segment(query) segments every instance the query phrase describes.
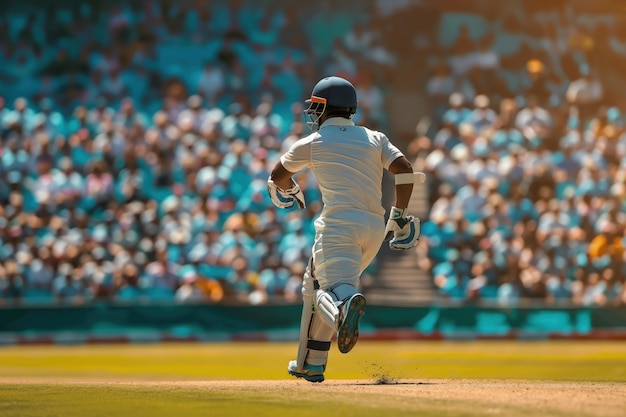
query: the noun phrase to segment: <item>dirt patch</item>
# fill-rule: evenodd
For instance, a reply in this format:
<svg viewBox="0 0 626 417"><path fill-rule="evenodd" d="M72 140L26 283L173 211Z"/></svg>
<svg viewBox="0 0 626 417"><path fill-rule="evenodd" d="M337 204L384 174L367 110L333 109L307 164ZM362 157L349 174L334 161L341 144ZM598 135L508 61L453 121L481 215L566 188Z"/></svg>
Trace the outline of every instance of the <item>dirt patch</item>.
<svg viewBox="0 0 626 417"><path fill-rule="evenodd" d="M381 375L370 380L330 380L317 384L312 384L302 380L218 380L202 381L194 380L158 381L152 380L65 379L10 377L0 377L0 383L25 384L70 384L90 385L182 388L215 391L264 391L296 392L304 397L313 392L317 394L323 393L331 397L358 395L367 395L374 399L389 401L457 402L474 405L482 410L483 415L509 415L510 407L532 410L534 415L577 415L623 417L626 409L626 382L566 382L523 380L475 380L453 379L411 380L394 379Z"/></svg>

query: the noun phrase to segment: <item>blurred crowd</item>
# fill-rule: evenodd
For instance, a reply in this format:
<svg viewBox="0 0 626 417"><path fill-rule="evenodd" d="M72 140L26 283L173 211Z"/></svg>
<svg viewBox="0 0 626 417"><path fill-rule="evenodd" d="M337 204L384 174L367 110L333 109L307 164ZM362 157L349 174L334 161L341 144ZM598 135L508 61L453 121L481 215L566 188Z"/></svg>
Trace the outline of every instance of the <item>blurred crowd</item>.
<svg viewBox="0 0 626 417"><path fill-rule="evenodd" d="M297 301L313 237L313 220L321 208L316 181L304 171L298 178L308 200L307 210L275 210L266 193L266 178L278 155L307 132L302 116L302 101L319 78L335 73L354 82L360 102L355 122L393 134L388 97L405 77L422 86L430 110L429 129L407 144L407 152L429 176L431 213L424 220L419 266L431 272L434 286L442 297L459 302L489 301L509 305L521 300L584 305L626 304L625 266L626 106L622 66L626 58L626 34L615 12L574 13L568 2L452 0L441 6L429 1L382 0L336 4L327 0L308 5L288 1L112 0L50 2L34 0L0 3L0 304L107 301L246 302Z"/></svg>
<svg viewBox="0 0 626 417"><path fill-rule="evenodd" d="M159 300L262 303L279 300L297 301L314 234L312 219L321 210L316 182L305 173L299 178L309 202L307 210L276 210L267 196L266 181L278 155L305 133L301 103L321 74L340 74L356 83L362 103L357 119L369 124L384 123L383 92L377 86L381 59L366 47L377 38L372 30L366 30L368 13L332 13L330 2L306 8L287 3L223 2L148 0L144 1L71 2L68 7L46 3L39 8L9 10L0 16L0 261L0 303L81 302L104 300L130 302ZM315 30L322 20L327 30L321 33Z"/></svg>
<svg viewBox="0 0 626 417"><path fill-rule="evenodd" d="M626 102L615 91L620 89L603 66L622 62L626 56L623 48L617 48L626 34L609 14L578 18L565 8L512 16L501 28L490 22L492 29L471 36L473 24L485 17L469 13L455 16L458 36L450 38L451 52L447 58L436 61L426 88L435 106L431 133L416 139L411 146L421 156L425 169L431 174L430 215L423 228L424 244L419 264L431 272L435 286L442 297L457 302L490 302L502 305L515 305L521 301L592 306L626 305L626 106Z"/></svg>

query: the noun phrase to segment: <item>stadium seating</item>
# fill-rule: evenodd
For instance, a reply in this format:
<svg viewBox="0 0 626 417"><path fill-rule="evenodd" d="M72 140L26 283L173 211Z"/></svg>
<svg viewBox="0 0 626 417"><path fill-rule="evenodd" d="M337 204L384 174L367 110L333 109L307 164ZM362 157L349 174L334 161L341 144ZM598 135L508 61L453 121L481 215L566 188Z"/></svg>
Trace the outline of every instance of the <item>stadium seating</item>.
<svg viewBox="0 0 626 417"><path fill-rule="evenodd" d="M290 2L225 2L151 1L6 2L0 8L0 304L25 303L112 301L240 302L258 304L281 300L296 301L314 230L312 222L320 207L316 182L304 172L299 179L310 204L306 211L275 211L265 191L265 180L280 151L303 133L300 102L320 76L337 73L352 80L365 99L355 121L390 130L384 103L400 52L409 48L397 36L422 44L423 66L432 65L433 77L423 80L423 94L430 99L433 124L419 153L429 174L432 211L423 224L420 267L428 269L442 298L461 303L482 301L508 304L526 301L592 305L626 303L626 269L623 257L626 184L625 141L620 65L626 54L625 37L610 13L589 12L572 19L572 10L529 2L504 2L495 13L480 2L452 2L427 24L392 26L385 19L421 19L419 5L408 2L368 2L366 7L333 9L330 2L295 6Z"/></svg>
<svg viewBox="0 0 626 417"><path fill-rule="evenodd" d="M515 11L516 20L554 26L554 31L540 30L534 25L508 27L497 19L489 20L485 10L446 14L441 20L439 43L441 49L449 48L448 64L452 67L451 84L466 86L435 109L436 127L430 149L422 154L431 178L431 221L424 224L423 233L426 244L420 265L429 270L441 297L456 303L476 302L513 305L521 302L590 305L618 305L626 302L626 272L623 245L626 240L624 192L626 135L622 103L614 92L621 87L609 72L609 61L620 58L609 53L598 57L597 50L606 51L602 42L616 44L622 35L610 12L578 16L576 24L570 22L571 9L536 6L530 11ZM492 50L496 52L499 65L483 67L474 59L479 56L481 39L495 38ZM472 114L487 115L479 101L498 114L478 127ZM459 52L453 48L463 36L468 37L470 47ZM432 77L441 86L441 71Z"/></svg>
<svg viewBox="0 0 626 417"><path fill-rule="evenodd" d="M261 2L122 1L42 4L35 2L5 2L0 20L0 137L1 141L0 190L0 303L76 303L104 300L123 302L174 300L189 301L262 303L275 300L299 300L303 266L307 262L314 232L312 221L320 206L312 202L308 211L277 211L268 200L265 181L287 137L302 136L302 115L296 106L333 60L331 46L351 31L357 19L367 25L367 15L311 5L296 9L287 2L269 7ZM317 197L316 184L310 180L304 190L313 202ZM321 33L316 28L322 21L328 30ZM366 51L351 52L350 61ZM351 78L359 86L356 73Z"/></svg>

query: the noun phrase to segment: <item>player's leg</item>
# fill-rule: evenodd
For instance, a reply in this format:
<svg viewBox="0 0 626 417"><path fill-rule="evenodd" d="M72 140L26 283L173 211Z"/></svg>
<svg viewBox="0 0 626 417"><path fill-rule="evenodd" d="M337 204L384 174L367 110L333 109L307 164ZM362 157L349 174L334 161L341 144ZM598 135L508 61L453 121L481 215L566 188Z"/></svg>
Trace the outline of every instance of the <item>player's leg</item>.
<svg viewBox="0 0 626 417"><path fill-rule="evenodd" d="M349 213L345 218L323 219L323 233L317 234L313 249L313 254L316 278L319 283L321 291L316 294L316 307L329 325L335 325L337 332L337 344L340 351L345 354L352 349L358 340L360 319L364 312L365 297L357 291L363 258L363 250L360 237L363 226L359 219L362 215L358 213ZM316 223L319 232L320 223Z"/></svg>
<svg viewBox="0 0 626 417"><path fill-rule="evenodd" d="M336 330L335 325L330 325L327 321L319 312L316 301L316 296L321 292L316 288L316 284L312 275L312 262L310 262L304 275L303 286L303 306L300 327L298 352L297 359L289 362L288 371L291 375L305 379L311 382L322 382L324 379L324 373L326 366L332 338Z"/></svg>
<svg viewBox="0 0 626 417"><path fill-rule="evenodd" d="M359 259L358 274L359 279L364 270L372 261L378 252L384 237L384 220L381 216L366 214L361 214L358 218L357 226L354 231L355 242L361 250L360 257L354 257L354 259ZM364 313L366 302L365 297L359 293L355 289L354 293L343 301L341 313L341 320L338 328L337 339L338 348L343 353L347 353L354 347L358 340L359 334L359 325L361 317Z"/></svg>
<svg viewBox="0 0 626 417"><path fill-rule="evenodd" d="M353 293L340 294L338 298L343 300L341 307L341 319L338 327L337 342L340 352L347 353L354 347L358 340L359 334L359 325L361 317L364 313L366 302L365 297L354 289ZM370 264L378 252L384 237L384 224L382 219L378 216L363 216L362 223L365 227L359 227L355 234L358 245L362 249L358 276L360 277L365 268Z"/></svg>

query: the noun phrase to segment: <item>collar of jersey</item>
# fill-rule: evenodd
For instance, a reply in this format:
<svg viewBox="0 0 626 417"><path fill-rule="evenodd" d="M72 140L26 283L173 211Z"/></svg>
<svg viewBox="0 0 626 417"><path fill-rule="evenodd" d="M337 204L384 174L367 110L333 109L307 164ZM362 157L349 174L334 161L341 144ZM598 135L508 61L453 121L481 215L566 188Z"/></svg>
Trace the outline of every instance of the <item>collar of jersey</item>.
<svg viewBox="0 0 626 417"><path fill-rule="evenodd" d="M341 117L332 117L328 119L321 125L320 129L325 127L328 126L354 126L354 122L351 120Z"/></svg>

